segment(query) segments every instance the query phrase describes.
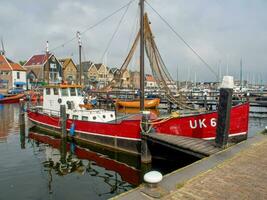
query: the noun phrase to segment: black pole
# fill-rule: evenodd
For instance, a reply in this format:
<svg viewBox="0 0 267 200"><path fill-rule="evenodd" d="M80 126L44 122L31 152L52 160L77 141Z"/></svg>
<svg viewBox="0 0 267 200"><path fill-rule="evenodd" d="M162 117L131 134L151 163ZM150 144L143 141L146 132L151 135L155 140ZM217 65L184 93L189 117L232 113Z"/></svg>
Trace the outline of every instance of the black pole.
<svg viewBox="0 0 267 200"><path fill-rule="evenodd" d="M218 109L218 118L217 125L215 142L216 146L223 148L225 148L227 144L228 140L229 131L230 121L230 116L232 104L233 85L233 78L232 80L232 84L228 84L231 81L227 80L225 81L228 82L228 83L224 84L225 78L224 76L224 78L221 89L220 90L220 95ZM230 76L225 76L228 77Z"/></svg>
<svg viewBox="0 0 267 200"><path fill-rule="evenodd" d="M145 108L144 107L144 0L140 0L140 109L142 112Z"/></svg>

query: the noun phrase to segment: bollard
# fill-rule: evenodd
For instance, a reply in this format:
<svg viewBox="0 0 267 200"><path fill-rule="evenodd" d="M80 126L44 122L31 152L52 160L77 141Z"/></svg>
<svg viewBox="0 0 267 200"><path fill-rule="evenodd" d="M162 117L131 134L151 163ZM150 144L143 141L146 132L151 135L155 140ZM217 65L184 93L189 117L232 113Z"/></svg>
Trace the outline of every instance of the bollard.
<svg viewBox="0 0 267 200"><path fill-rule="evenodd" d="M232 76L224 76L220 91L219 103L218 108L218 116L216 133L215 144L217 147L224 148L226 147L228 140L230 121L230 113L232 105L232 100L233 88L234 84Z"/></svg>
<svg viewBox="0 0 267 200"><path fill-rule="evenodd" d="M64 105L60 105L60 109L61 125L61 135L62 137L66 137L67 135L66 123L67 119L66 112L66 106Z"/></svg>
<svg viewBox="0 0 267 200"><path fill-rule="evenodd" d="M153 198L159 199L167 195L168 193L167 191L160 187L159 186L158 184L162 181L163 177L161 173L157 171L150 171L144 175L144 181L146 182L145 187L145 188L140 191L144 193L148 196Z"/></svg>
<svg viewBox="0 0 267 200"><path fill-rule="evenodd" d="M144 111L142 112L141 129L142 127L141 134L141 162L144 163L150 163L152 160L151 154L149 149L148 147L147 140L145 134L149 131L149 127L148 120L149 122L150 111Z"/></svg>

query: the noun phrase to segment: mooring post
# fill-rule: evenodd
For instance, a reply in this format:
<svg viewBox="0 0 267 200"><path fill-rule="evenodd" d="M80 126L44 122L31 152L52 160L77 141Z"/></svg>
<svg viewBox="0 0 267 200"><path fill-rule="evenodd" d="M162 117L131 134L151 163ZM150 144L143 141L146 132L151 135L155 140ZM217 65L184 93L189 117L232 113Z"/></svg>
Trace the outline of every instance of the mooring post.
<svg viewBox="0 0 267 200"><path fill-rule="evenodd" d="M144 111L142 112L141 129L141 161L143 163L150 163L152 160L151 154L149 148L148 149L147 139L145 135L149 132L149 127L150 129L149 123L150 111Z"/></svg>
<svg viewBox="0 0 267 200"><path fill-rule="evenodd" d="M24 109L25 103L23 99L20 99L20 111L19 115L20 129L20 135L21 149L25 149L25 114Z"/></svg>
<svg viewBox="0 0 267 200"><path fill-rule="evenodd" d="M231 76L225 76L224 75L222 84L220 89L220 93L218 109L218 116L216 134L215 142L216 146L223 148L225 148L227 144L228 140L229 129L230 123L230 115L232 104L232 97L234 84L233 77Z"/></svg>
<svg viewBox="0 0 267 200"><path fill-rule="evenodd" d="M61 135L62 137L66 137L67 136L66 123L67 119L66 112L66 106L64 105L60 105L60 109L61 125Z"/></svg>

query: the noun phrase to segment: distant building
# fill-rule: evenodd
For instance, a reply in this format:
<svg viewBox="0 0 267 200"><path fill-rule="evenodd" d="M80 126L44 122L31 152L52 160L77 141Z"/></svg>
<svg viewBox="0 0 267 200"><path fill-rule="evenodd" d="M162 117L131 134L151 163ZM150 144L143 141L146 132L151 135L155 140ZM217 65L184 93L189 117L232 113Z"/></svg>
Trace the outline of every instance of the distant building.
<svg viewBox="0 0 267 200"><path fill-rule="evenodd" d="M140 73L137 71L131 71L130 74L130 80L131 88L138 89L140 88Z"/></svg>
<svg viewBox="0 0 267 200"><path fill-rule="evenodd" d="M35 78L34 82L30 82L33 84L39 82L53 84L59 83L62 81L63 71L61 63L58 60L53 54L42 54L38 55L33 55L24 65L24 66L27 70L28 77L30 81Z"/></svg>
<svg viewBox="0 0 267 200"><path fill-rule="evenodd" d="M148 74L146 74L145 77L145 87L148 88L152 88L150 89L154 88L153 89L157 87L157 84L155 79L152 75Z"/></svg>
<svg viewBox="0 0 267 200"><path fill-rule="evenodd" d="M69 83L78 83L78 77L79 79L78 74L79 76L78 71L76 66L71 58L66 58L62 59L59 59L59 61L61 64L63 68L63 78L62 76L63 81L67 81Z"/></svg>
<svg viewBox="0 0 267 200"><path fill-rule="evenodd" d="M1 92L5 93L8 92L9 89L14 88L21 88L26 89L26 69L24 68L19 64L14 62L7 58L3 55L0 55L0 94Z"/></svg>

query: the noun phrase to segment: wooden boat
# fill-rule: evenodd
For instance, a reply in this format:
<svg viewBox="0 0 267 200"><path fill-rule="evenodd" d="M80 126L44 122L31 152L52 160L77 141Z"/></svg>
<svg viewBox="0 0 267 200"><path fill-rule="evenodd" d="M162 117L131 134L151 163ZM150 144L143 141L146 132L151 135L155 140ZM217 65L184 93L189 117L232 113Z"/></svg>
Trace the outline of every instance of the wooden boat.
<svg viewBox="0 0 267 200"><path fill-rule="evenodd" d="M75 139L85 141L89 143L96 144L109 148L116 149L136 154L140 153L141 133L140 135L141 130L140 126L141 116L137 114L125 119L119 119L107 122L97 122L90 120L76 120L69 117L66 124L67 126L67 131L70 131L72 125L75 124ZM206 139L210 140L216 137L217 118L218 114L216 110L212 112L188 115L189 116L171 116L167 118L154 120L150 122L150 126L155 132L165 134L198 138ZM231 112L231 116L229 132L229 137L236 138L237 139L246 137L248 132L249 102L232 107ZM28 116L29 120L41 128L47 131L50 130L60 135L61 125L59 116L53 116L38 109L36 110L28 110Z"/></svg>
<svg viewBox="0 0 267 200"><path fill-rule="evenodd" d="M74 139L88 142L89 143L132 153L139 154L141 151L141 114L136 114L129 117L119 119L115 117L115 112L102 110L79 110L77 102L81 102L82 98L69 95L57 96L51 96L49 88L45 90L50 93L48 95L44 93L44 106L31 109L28 110L28 117L30 121L47 131L52 131L60 135L62 126L59 114L59 108L60 104L64 104L68 106L67 113L68 118L66 122L66 129ZM195 113L186 116L173 115L148 121L149 130L158 133L169 135L181 136L205 139L214 139L216 135L217 122L218 114L216 110L211 112ZM230 111L230 127L228 133L230 138L246 138L248 131L249 103L244 103L239 105L232 107ZM117 104L127 107L140 107L140 102L136 101L124 102L118 101ZM147 100L143 103L145 108L152 107L156 107L159 103L159 99ZM65 93L64 89L71 90L78 90L73 86L63 86L59 85L59 94ZM140 94L141 99L144 100L144 88L139 88L143 91ZM143 69L144 65L140 58L140 68ZM144 4L144 0L140 0L140 6ZM68 90L66 94L72 94ZM145 24L149 24L148 19ZM170 97L170 93L165 94ZM143 107L139 109L145 110ZM48 110L56 110L54 112ZM144 84L139 84L143 86Z"/></svg>
<svg viewBox="0 0 267 200"><path fill-rule="evenodd" d="M126 101L120 100L118 100L117 99L116 104L118 107L133 108L140 108L140 100ZM155 108L159 105L160 101L159 97L154 99L145 99L144 104L145 108L148 109Z"/></svg>
<svg viewBox="0 0 267 200"><path fill-rule="evenodd" d="M6 96L5 97L0 99L0 104L5 104L14 103L18 103L20 99L24 97L26 95L22 94L18 94L14 95Z"/></svg>

